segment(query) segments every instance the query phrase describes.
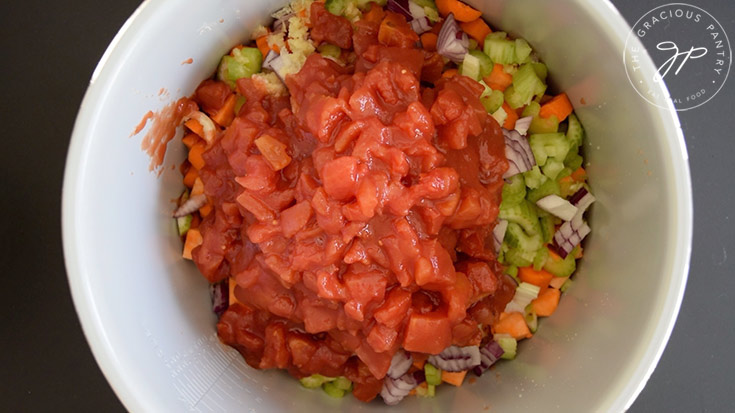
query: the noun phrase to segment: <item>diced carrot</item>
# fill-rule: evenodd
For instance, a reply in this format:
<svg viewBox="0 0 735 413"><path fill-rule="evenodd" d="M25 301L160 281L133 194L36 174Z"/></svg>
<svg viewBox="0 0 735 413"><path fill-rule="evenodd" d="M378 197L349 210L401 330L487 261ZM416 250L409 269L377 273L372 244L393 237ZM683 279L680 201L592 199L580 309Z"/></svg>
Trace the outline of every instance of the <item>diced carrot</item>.
<svg viewBox="0 0 735 413"><path fill-rule="evenodd" d="M224 104L211 118L216 123L223 127L228 127L232 122L234 118L235 114L234 108L237 100L237 97L233 92L226 100Z"/></svg>
<svg viewBox="0 0 735 413"><path fill-rule="evenodd" d="M442 73L442 77L445 78L449 78L453 77L457 75L458 71L457 69L449 69Z"/></svg>
<svg viewBox="0 0 735 413"><path fill-rule="evenodd" d="M206 148L205 144L202 140L193 146L189 151L188 158L189 161L195 169L200 170L205 166L205 162L202 155Z"/></svg>
<svg viewBox="0 0 735 413"><path fill-rule="evenodd" d="M566 119L572 112L573 108L566 93L561 93L555 96L549 101L541 106L539 113L539 116L543 118L548 118L552 115L556 115L559 121L560 122Z"/></svg>
<svg viewBox="0 0 735 413"><path fill-rule="evenodd" d="M442 381L458 387L461 386L466 375L468 370L457 372L450 372L442 370L441 377Z"/></svg>
<svg viewBox="0 0 735 413"><path fill-rule="evenodd" d="M587 177L586 170L582 167L581 166L575 170L571 175L572 179L573 179L578 182L582 182L586 180Z"/></svg>
<svg viewBox="0 0 735 413"><path fill-rule="evenodd" d="M502 64L495 63L490 74L483 79L488 85L491 89L496 90L503 91L512 84L512 76L504 71Z"/></svg>
<svg viewBox="0 0 735 413"><path fill-rule="evenodd" d="M184 125L190 130L201 138L205 139L203 126L197 120L193 119L188 119L190 120L186 121Z"/></svg>
<svg viewBox="0 0 735 413"><path fill-rule="evenodd" d="M292 159L286 152L287 146L275 138L269 135L263 135L254 141L256 146L266 160L276 172L289 165Z"/></svg>
<svg viewBox="0 0 735 413"><path fill-rule="evenodd" d="M193 133L188 134L182 138L182 141L187 148L190 148L195 144L200 141L200 140L199 136Z"/></svg>
<svg viewBox="0 0 735 413"><path fill-rule="evenodd" d="M436 51L436 47L438 39L438 37L435 33L427 32L421 35L420 37L423 48L427 51Z"/></svg>
<svg viewBox="0 0 735 413"><path fill-rule="evenodd" d="M558 305L561 293L560 290L553 288L546 288L539 293L538 297L531 302L531 304L537 316L550 316L556 309Z"/></svg>
<svg viewBox="0 0 735 413"><path fill-rule="evenodd" d="M565 277L553 277L549 284L549 287L557 289L560 289L563 284L569 279L569 276Z"/></svg>
<svg viewBox="0 0 735 413"><path fill-rule="evenodd" d="M204 186L202 181L201 178L197 177L192 187L192 189L190 193L190 197L193 197L204 193Z"/></svg>
<svg viewBox="0 0 735 413"><path fill-rule="evenodd" d="M203 206L199 209L199 212L202 217L205 217L211 213L213 209L213 206L211 202L209 202Z"/></svg>
<svg viewBox="0 0 735 413"><path fill-rule="evenodd" d="M458 0L437 0L436 3L439 13L444 17L448 16L452 12L455 19L460 22L471 22L481 17L481 12L473 8Z"/></svg>
<svg viewBox="0 0 735 413"><path fill-rule="evenodd" d="M198 177L198 172L196 168L192 167L191 167L186 174L183 179L183 181L186 187L191 188L194 186L195 181Z"/></svg>
<svg viewBox="0 0 735 413"><path fill-rule="evenodd" d="M527 267L522 267L517 270L519 270L518 275L521 281L529 283L537 286L542 289L547 287L554 276L550 273L542 269L542 270L537 271L531 266Z"/></svg>
<svg viewBox="0 0 735 413"><path fill-rule="evenodd" d="M567 175L559 180L560 183L572 183L574 180L571 175Z"/></svg>
<svg viewBox="0 0 735 413"><path fill-rule="evenodd" d="M503 127L508 130L513 130L515 126L516 121L518 120L518 116L516 112L504 101L502 107L506 113L507 116L504 122Z"/></svg>
<svg viewBox="0 0 735 413"><path fill-rule="evenodd" d="M260 51L264 58L267 54L268 54L271 49L270 48L267 39L268 35L267 34L262 36L261 36L256 39L256 43L257 47Z"/></svg>
<svg viewBox="0 0 735 413"><path fill-rule="evenodd" d="M411 354L413 361L413 366L420 370L423 369L427 359L429 355L425 353L413 353Z"/></svg>
<svg viewBox="0 0 735 413"><path fill-rule="evenodd" d="M203 240L202 236L199 230L190 228L187 232L183 250L182 257L186 259L192 260L192 253L193 249L202 244Z"/></svg>
<svg viewBox="0 0 735 413"><path fill-rule="evenodd" d="M478 42L480 43L484 42L486 36L492 32L492 31L483 18L479 18L469 22L461 22L460 25L461 29Z"/></svg>
<svg viewBox="0 0 735 413"><path fill-rule="evenodd" d="M501 313L499 318L492 327L495 334L507 334L518 340L520 339L533 337L523 315L519 312L513 312L511 313Z"/></svg>

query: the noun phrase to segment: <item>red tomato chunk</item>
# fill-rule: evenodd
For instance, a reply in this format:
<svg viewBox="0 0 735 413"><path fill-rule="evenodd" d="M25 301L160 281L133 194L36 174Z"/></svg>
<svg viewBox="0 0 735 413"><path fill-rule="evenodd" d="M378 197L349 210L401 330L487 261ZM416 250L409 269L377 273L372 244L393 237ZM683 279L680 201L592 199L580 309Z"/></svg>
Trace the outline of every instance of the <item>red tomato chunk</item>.
<svg viewBox="0 0 735 413"><path fill-rule="evenodd" d="M290 96L270 96L249 79L238 79L237 88L247 99L235 119L203 154L205 164L198 173L214 209L199 224L203 242L193 250L193 260L211 283L228 278L235 298L217 325L220 340L238 350L253 367L286 369L297 378L317 373L329 376L345 376L354 382L354 396L367 401L375 397L396 350L436 355L451 344L478 344L483 337L477 325L491 323L512 296L512 284L501 274L492 245L492 227L497 217L503 173L507 168L502 132L496 121L486 113L479 98L483 88L467 77L441 78L442 60L438 55L415 48L417 37L401 15L377 10L353 25L325 11L322 3L314 3L310 12L317 22L311 34L315 41L326 41L356 51L355 63L344 67L313 53L299 72L285 78ZM195 93L205 111L220 108L225 97L223 85L207 79ZM421 85L421 79L435 82L434 87Z"/></svg>

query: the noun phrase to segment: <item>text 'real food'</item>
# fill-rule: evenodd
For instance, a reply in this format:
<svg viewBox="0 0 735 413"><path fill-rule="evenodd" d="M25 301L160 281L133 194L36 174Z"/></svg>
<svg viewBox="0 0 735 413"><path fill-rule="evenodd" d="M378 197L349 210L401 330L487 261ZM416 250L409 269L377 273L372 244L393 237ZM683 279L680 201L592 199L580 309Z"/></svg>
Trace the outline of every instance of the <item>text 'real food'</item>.
<svg viewBox="0 0 735 413"><path fill-rule="evenodd" d="M540 318L553 314L582 254L581 241L591 232L583 216L594 199L589 189L580 149L585 134L566 94L550 94L546 85L547 69L526 41L492 29L475 9L456 0L326 0L298 0L273 14L273 25L255 29L252 42L237 46L222 58L215 76L202 82L191 99L197 106L185 117L187 157L181 168L186 189L174 214L184 244L183 257L192 260L210 283L219 339L238 350L252 367L285 369L309 388L319 387L334 398L349 393L366 402L380 395L387 404L395 404L409 394L432 398L441 382L460 386L468 372L480 375L499 359L514 359L518 340L533 337Z"/></svg>

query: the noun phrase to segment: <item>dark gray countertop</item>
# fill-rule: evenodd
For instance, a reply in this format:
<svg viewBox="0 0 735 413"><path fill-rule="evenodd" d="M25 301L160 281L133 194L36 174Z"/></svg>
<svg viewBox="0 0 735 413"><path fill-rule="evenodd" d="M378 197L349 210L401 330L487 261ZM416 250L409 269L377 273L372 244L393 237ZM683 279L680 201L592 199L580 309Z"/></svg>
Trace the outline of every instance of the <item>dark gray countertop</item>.
<svg viewBox="0 0 735 413"><path fill-rule="evenodd" d="M3 188L0 228L0 250L4 251L4 281L0 293L4 305L0 352L0 411L120 411L124 410L97 367L84 338L71 301L62 256L60 225L61 186L66 152L75 116L94 67L117 30L138 5L140 0L54 2L27 0L0 5L0 56L2 79L2 148L0 152L0 177ZM735 79L730 79L716 97L700 108L679 113L690 157L694 191L694 237L690 277L678 321L661 361L631 411L709 412L735 411L735 353L731 348L735 340L732 317L735 312L735 272L730 267L735 257L735 191L729 177L735 150L733 103L735 99ZM735 41L735 3L719 0L698 0L689 2L712 13ZM659 0L612 0L629 22L634 22L651 8L665 3Z"/></svg>

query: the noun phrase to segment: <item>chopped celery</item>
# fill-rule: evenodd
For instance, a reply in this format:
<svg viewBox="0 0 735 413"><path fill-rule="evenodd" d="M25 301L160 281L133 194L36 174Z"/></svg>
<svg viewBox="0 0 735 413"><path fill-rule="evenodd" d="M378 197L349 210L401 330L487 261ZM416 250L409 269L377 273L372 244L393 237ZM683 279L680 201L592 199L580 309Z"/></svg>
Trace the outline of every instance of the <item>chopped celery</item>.
<svg viewBox="0 0 735 413"><path fill-rule="evenodd" d="M555 133L558 131L559 123L558 119L556 115L552 115L548 118L543 118L537 115L532 118L532 120L528 130L530 134Z"/></svg>
<svg viewBox="0 0 735 413"><path fill-rule="evenodd" d="M570 176L573 171L573 170L566 166L566 159L565 162L565 168L560 172L559 173L557 177L557 182L565 177ZM571 151L567 156L568 159L572 153Z"/></svg>
<svg viewBox="0 0 735 413"><path fill-rule="evenodd" d="M579 168L583 163L583 158L578 153L574 151L570 151L565 158L564 163L566 167L573 171Z"/></svg>
<svg viewBox="0 0 735 413"><path fill-rule="evenodd" d="M218 69L217 75L219 80L223 81L228 84L231 88L235 89L237 79L248 77L260 72L263 58L262 53L256 48L244 47L240 49L236 48L232 50L232 55L227 55L223 56Z"/></svg>
<svg viewBox="0 0 735 413"><path fill-rule="evenodd" d="M439 21L440 17L438 12L436 8L434 7L425 6L423 9L427 17L431 23L435 23Z"/></svg>
<svg viewBox="0 0 735 413"><path fill-rule="evenodd" d="M531 64L527 63L520 66L518 70L513 76L512 85L507 88L505 92L505 99L511 108L516 109L530 103L534 96L541 95L545 92L546 86L537 75ZM490 57L493 58L492 54Z"/></svg>
<svg viewBox="0 0 735 413"><path fill-rule="evenodd" d="M477 41L475 39L471 38L469 39L468 48L470 51L473 50L477 49L478 45Z"/></svg>
<svg viewBox="0 0 735 413"><path fill-rule="evenodd" d="M504 272L508 275L514 278L515 279L517 279L518 275L518 267L514 265L511 265L506 268Z"/></svg>
<svg viewBox="0 0 735 413"><path fill-rule="evenodd" d="M335 15L340 16L342 15L344 11L347 7L349 0L325 0L325 6L326 10Z"/></svg>
<svg viewBox="0 0 735 413"><path fill-rule="evenodd" d="M441 384L441 377L442 371L436 367L429 363L425 363L424 368L424 372L427 384L432 385L437 385Z"/></svg>
<svg viewBox="0 0 735 413"><path fill-rule="evenodd" d="M560 196L565 199L571 196L584 186L584 182L579 182L572 180L560 181L560 192L561 190Z"/></svg>
<svg viewBox="0 0 735 413"><path fill-rule="evenodd" d="M521 312L535 299L537 298L540 291L540 287L526 282L521 282L516 289L512 300L505 306L504 312L508 313L516 311Z"/></svg>
<svg viewBox="0 0 735 413"><path fill-rule="evenodd" d="M247 99L243 96L238 94L236 100L234 111L236 115L239 114L240 111L242 107L246 102Z"/></svg>
<svg viewBox="0 0 735 413"><path fill-rule="evenodd" d="M525 313L524 317L527 324L531 333L536 333L538 326L538 317L534 310L533 311L533 307L530 303L525 309Z"/></svg>
<svg viewBox="0 0 735 413"><path fill-rule="evenodd" d="M437 8L436 4L434 0L410 0L412 1L417 5L423 7L429 7L436 10ZM375 0L371 0L369 1L373 1Z"/></svg>
<svg viewBox="0 0 735 413"><path fill-rule="evenodd" d="M541 167L543 174L547 176L551 180L556 180L558 175L564 168L564 163L560 160L555 157L549 157L545 165Z"/></svg>
<svg viewBox="0 0 735 413"><path fill-rule="evenodd" d="M490 115L498 122L498 124L502 126L504 123L507 117L508 116L506 112L502 107L498 107L498 109Z"/></svg>
<svg viewBox="0 0 735 413"><path fill-rule="evenodd" d="M579 147L582 143L584 136L584 130L581 124L573 112L568 118L568 127L567 131L566 136L573 148L574 147Z"/></svg>
<svg viewBox="0 0 735 413"><path fill-rule="evenodd" d="M535 117L539 114L540 110L540 105L538 102L532 101L525 107L522 113L522 117L532 116Z"/></svg>
<svg viewBox="0 0 735 413"><path fill-rule="evenodd" d="M334 398L340 398L344 397L345 393L345 390L340 388L336 386L335 382L325 382L322 387L325 392L328 395Z"/></svg>
<svg viewBox="0 0 735 413"><path fill-rule="evenodd" d="M321 386L325 383L336 379L324 376L317 374L313 374L313 375L300 379L300 383L307 388L316 388Z"/></svg>
<svg viewBox="0 0 735 413"><path fill-rule="evenodd" d="M539 228L539 233L530 235L526 234L520 225L514 222L510 222L506 231L505 240L510 248L509 252L515 250L515 255L522 257L525 261L529 261L529 265L532 263L536 255L537 250L543 246ZM505 259L509 259L508 254ZM510 263L515 265L515 263Z"/></svg>
<svg viewBox="0 0 735 413"><path fill-rule="evenodd" d="M504 206L511 206L520 203L526 196L526 188L524 179L522 174L516 174L507 180L502 189L502 199L501 208Z"/></svg>
<svg viewBox="0 0 735 413"><path fill-rule="evenodd" d="M547 67L544 63L538 62L532 62L531 64L533 67L538 77L544 82L545 82L548 75L548 71Z"/></svg>
<svg viewBox="0 0 735 413"><path fill-rule="evenodd" d="M516 355L517 349L517 342L514 338L509 335L505 334L494 334L493 338L500 346L503 349L504 353L500 358L507 359L514 359Z"/></svg>
<svg viewBox="0 0 735 413"><path fill-rule="evenodd" d="M513 205L502 205L499 211L498 217L507 220L511 223L518 223L528 235L535 235L540 234L540 228L535 205L525 200Z"/></svg>
<svg viewBox="0 0 735 413"><path fill-rule="evenodd" d="M491 90L489 93L485 94L480 98L483 105L488 113L493 113L499 109L502 105L504 98L503 92L496 90Z"/></svg>
<svg viewBox="0 0 735 413"><path fill-rule="evenodd" d="M555 232L556 218L550 214L545 215L540 217L540 222L542 241L544 243L549 243L552 239ZM548 252L547 255L548 258Z"/></svg>
<svg viewBox="0 0 735 413"><path fill-rule="evenodd" d="M570 275L575 271L576 267L576 261L573 254L569 254L563 260L560 257L550 254L546 261L546 262L542 268L557 277L566 277Z"/></svg>
<svg viewBox="0 0 735 413"><path fill-rule="evenodd" d="M497 33L492 33L485 38L483 50L486 55L488 55L493 62L503 64L511 64L516 62L515 42L511 40L499 37L499 35L493 36L494 34L503 32L495 32Z"/></svg>
<svg viewBox="0 0 735 413"><path fill-rule="evenodd" d="M548 249L546 248L539 248L537 251L533 261L533 264L534 270L539 271L543 268L543 266L547 260L549 254L548 253Z"/></svg>
<svg viewBox="0 0 735 413"><path fill-rule="evenodd" d="M486 40L487 38L496 39L506 39L507 37L507 33L502 31L497 31L491 33L486 36Z"/></svg>
<svg viewBox="0 0 735 413"><path fill-rule="evenodd" d="M478 81L481 79L481 75L480 62L478 58L469 52L465 56L462 63L459 65L458 72L462 75L466 76Z"/></svg>
<svg viewBox="0 0 735 413"><path fill-rule="evenodd" d="M529 190L527 197L528 201L535 204L538 200L546 196L551 195L559 195L559 197L561 193L560 184L556 180L548 179L536 188Z"/></svg>
<svg viewBox="0 0 735 413"><path fill-rule="evenodd" d="M538 165L535 165L532 169L523 173L525 182L527 187L531 189L538 188L542 184L549 178L542 174L540 169Z"/></svg>
<svg viewBox="0 0 735 413"><path fill-rule="evenodd" d="M547 133L545 134L531 134L529 137L529 144L532 150L537 163L540 166L544 166L548 158L551 157L564 160L569 150L569 145L564 134L558 133Z"/></svg>
<svg viewBox="0 0 735 413"><path fill-rule="evenodd" d="M338 46L327 43L322 43L317 49L320 54L325 57L333 58L334 59L338 59L341 55L341 50Z"/></svg>
<svg viewBox="0 0 735 413"><path fill-rule="evenodd" d="M182 236L186 234L190 228L192 220L192 214L181 217L176 218L177 226L179 235Z"/></svg>
<svg viewBox="0 0 735 413"><path fill-rule="evenodd" d="M419 385L416 389L416 394L420 397L435 397L436 386L434 385L429 384L425 387Z"/></svg>
<svg viewBox="0 0 735 413"><path fill-rule="evenodd" d="M528 57L529 57L532 50L529 44L523 39L515 39L515 48L516 62L519 63L525 62Z"/></svg>
<svg viewBox="0 0 735 413"><path fill-rule="evenodd" d="M562 285L560 288L560 290L562 293L566 292L569 287L573 284L573 281L571 279L567 279Z"/></svg>
<svg viewBox="0 0 735 413"><path fill-rule="evenodd" d="M494 66L493 62L486 54L479 50L470 50L469 53L470 54L478 59L480 64L480 77L481 79L489 75L492 71Z"/></svg>
<svg viewBox="0 0 735 413"><path fill-rule="evenodd" d="M332 383L339 389L341 389L345 391L351 391L352 387L352 383L350 380L343 376L338 376Z"/></svg>
<svg viewBox="0 0 735 413"><path fill-rule="evenodd" d="M531 265L534 257L535 252L531 253L520 249L510 248L504 255L506 263L516 267L526 267ZM517 275L512 278L515 278L518 282Z"/></svg>

